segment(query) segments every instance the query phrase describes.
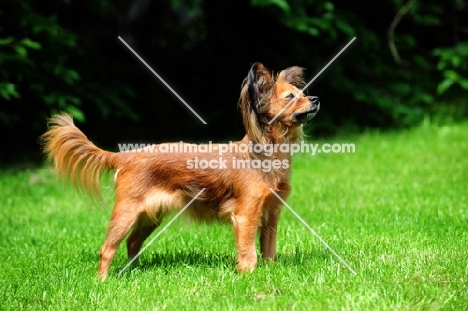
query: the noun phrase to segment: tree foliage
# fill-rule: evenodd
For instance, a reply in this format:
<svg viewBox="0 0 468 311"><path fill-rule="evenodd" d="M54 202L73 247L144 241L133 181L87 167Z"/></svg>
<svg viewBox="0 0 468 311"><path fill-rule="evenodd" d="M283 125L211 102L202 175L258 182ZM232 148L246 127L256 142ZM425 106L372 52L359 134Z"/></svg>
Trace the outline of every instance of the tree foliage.
<svg viewBox="0 0 468 311"><path fill-rule="evenodd" d="M87 48L88 44L98 38L84 38L92 35L93 27L110 16L116 17L115 9L109 4L100 9L97 4L89 0L81 7L69 1L55 1L48 7L34 1L2 1L1 9L0 50L0 95L5 100L0 111L0 122L7 125L23 124L25 117L32 122L28 124L34 128L42 127L45 116L58 111L66 111L79 121L85 121L85 110L84 101L105 113L117 108L124 114L131 117L130 109L123 99L132 94L132 90L111 76L114 72L104 56L93 60L98 62L99 71L86 59L93 57L93 51ZM96 19L94 23L89 23L85 20L81 20L73 15L76 8ZM99 77L94 76L100 71L106 71L105 83L97 84ZM80 31L87 23L89 27ZM103 35L102 31L95 36Z"/></svg>
<svg viewBox="0 0 468 311"><path fill-rule="evenodd" d="M309 92L322 97L322 111L313 123L312 132L330 134L349 129L388 128L414 125L429 117L443 120L467 117L466 92L468 88L468 33L466 0L437 1L397 0L358 1L280 0L223 1L178 0L155 2L146 0L94 1L53 0L46 7L36 1L20 0L12 1L0 0L0 128L4 139L23 140L34 146L37 137L44 129L46 117L58 111L67 111L89 128L105 143L114 143L108 134L118 134L126 139L161 139L220 138L241 135L242 129L235 107L240 84L251 63L259 60L276 71L292 65L305 67L311 79L352 37L358 38L310 87ZM209 121L205 130L122 44L116 37L121 36L191 104ZM106 129L97 130L106 119ZM237 120L228 127L225 120Z"/></svg>

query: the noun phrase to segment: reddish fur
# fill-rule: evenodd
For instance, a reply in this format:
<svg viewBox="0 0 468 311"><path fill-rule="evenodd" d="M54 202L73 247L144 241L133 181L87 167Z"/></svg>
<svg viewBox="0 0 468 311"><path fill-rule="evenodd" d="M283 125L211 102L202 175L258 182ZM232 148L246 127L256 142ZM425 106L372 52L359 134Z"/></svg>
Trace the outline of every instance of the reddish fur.
<svg viewBox="0 0 468 311"><path fill-rule="evenodd" d="M272 187L285 201L290 191L290 169L274 169L267 173L259 169L233 169L231 159L273 159L262 154L238 153L226 153L221 156L227 160L228 169L187 169L187 160L198 159L219 159L218 150L211 153L160 153L128 152L112 153L96 147L74 124L70 116L63 114L51 117L49 130L43 135L44 152L54 160L56 171L61 177L70 179L74 186L97 198L101 196L99 178L104 170L118 170L116 178L116 200L105 242L102 248L98 276L103 279L107 277L110 264L119 245L133 227L132 232L127 239L128 256L133 257L138 253L144 241L158 226L165 212L184 207L202 188L207 188L187 210L196 219L205 221L216 220L232 221L237 251L237 268L241 271L252 271L256 265L255 237L259 226L261 230L260 242L263 259L275 259L276 230L282 203L270 192ZM266 124L291 100L284 97L290 92L296 94L303 83L301 67L288 68L275 77L261 64L256 63L243 85L239 102L247 134L239 143L295 143L302 138L302 124L294 119L293 114L312 110L310 99L302 94L270 125ZM255 99L250 98L248 93L249 75L255 86ZM291 161L289 153L276 153L274 158Z"/></svg>

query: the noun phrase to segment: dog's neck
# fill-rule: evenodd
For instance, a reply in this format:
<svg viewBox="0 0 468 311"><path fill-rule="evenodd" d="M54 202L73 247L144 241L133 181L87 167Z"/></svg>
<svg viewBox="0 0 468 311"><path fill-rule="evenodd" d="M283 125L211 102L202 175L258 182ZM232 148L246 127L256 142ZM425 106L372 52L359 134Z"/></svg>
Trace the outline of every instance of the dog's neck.
<svg viewBox="0 0 468 311"><path fill-rule="evenodd" d="M273 123L271 124L264 124L262 130L260 137L253 137L247 133L244 137L242 141L244 143L252 142L254 144L259 144L263 145L270 144L294 144L302 140L304 135L302 128L302 126L286 127L278 123Z"/></svg>
<svg viewBox="0 0 468 311"><path fill-rule="evenodd" d="M277 146L273 155L267 155L263 152L258 153L250 152L249 156L251 160L278 160L282 163L287 163L287 167L282 167L278 169L272 169L272 173L264 174L264 178L274 187L277 187L288 182L290 178L291 154L292 153L281 151L287 149L289 152L291 149L291 145L297 143L303 139L303 133L302 126L285 128L274 124L264 126L261 139L252 139L247 133L240 143L245 144L260 144L264 146L268 145L273 146ZM281 147L281 145L288 145L287 148Z"/></svg>

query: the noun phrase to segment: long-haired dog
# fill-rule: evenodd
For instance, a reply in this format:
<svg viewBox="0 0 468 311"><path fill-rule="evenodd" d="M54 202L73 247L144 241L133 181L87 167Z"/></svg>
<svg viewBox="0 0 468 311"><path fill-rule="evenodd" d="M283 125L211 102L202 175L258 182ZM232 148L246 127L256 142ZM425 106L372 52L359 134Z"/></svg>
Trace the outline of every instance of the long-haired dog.
<svg viewBox="0 0 468 311"><path fill-rule="evenodd" d="M233 226L237 251L237 267L239 271L252 271L257 265L255 238L259 227L262 258L267 260L276 258L276 231L282 204L270 189L274 190L284 201L290 192L290 152L283 152L284 148L276 148L274 153L267 155L258 148L239 148L243 145L260 147L297 143L303 136L302 126L320 110L318 97L304 95L300 88L304 86L302 67L290 67L274 75L260 63L254 63L242 85L239 103L247 135L240 141L222 145L214 145L211 152L196 151L175 153L159 152L109 152L96 147L74 124L71 117L65 114L51 117L49 129L42 137L44 151L54 162L58 176L68 180L79 190L83 190L93 197L101 198L100 177L103 171L116 170L115 179L116 199L105 241L100 252L98 278L105 279L108 275L108 270L119 245L131 230L127 240L128 257L133 258L138 254L144 241L159 225L165 213L185 207L195 196L197 198L186 209L195 219L204 221L217 220L230 221ZM220 157L218 148L230 149L222 155L225 167L201 169L187 166L195 159L218 162ZM236 166L237 161L248 163L255 161L278 161L267 171L263 167L244 165L242 169Z"/></svg>

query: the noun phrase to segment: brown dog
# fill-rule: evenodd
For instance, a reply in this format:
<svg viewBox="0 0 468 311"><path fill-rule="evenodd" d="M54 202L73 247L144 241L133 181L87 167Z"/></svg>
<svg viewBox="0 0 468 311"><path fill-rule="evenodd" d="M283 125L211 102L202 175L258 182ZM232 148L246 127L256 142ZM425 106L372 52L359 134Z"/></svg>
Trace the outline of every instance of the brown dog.
<svg viewBox="0 0 468 311"><path fill-rule="evenodd" d="M212 145L210 152L195 150L197 145L185 144L159 144L150 152L140 149L133 152L108 152L97 147L74 125L70 116L64 114L51 117L49 130L42 136L45 153L54 160L56 171L62 178L69 179L78 190L83 190L94 197L100 198L100 175L105 170L115 170L116 199L105 242L101 250L98 277L105 279L118 246L133 227L132 231L127 240L128 257L132 258L137 255L144 241L158 226L166 212L183 208L195 197L199 195L187 208L191 216L201 221L220 220L232 221L237 249L237 268L241 271L252 271L257 263L255 240L257 229L261 228L260 240L262 256L265 260L276 258L276 231L282 202L271 192L270 188L285 200L290 192L290 165L291 155L282 148L275 148L273 152L267 153L268 147L294 144L303 137L302 126L316 114L319 108L318 97L306 96L299 90L304 84L301 67L291 67L282 71L276 77L260 63L255 63L243 83L239 102L247 135L241 141L228 144ZM172 153L157 151L177 146L181 148L178 153ZM212 168L196 166L201 163L217 164Z"/></svg>

